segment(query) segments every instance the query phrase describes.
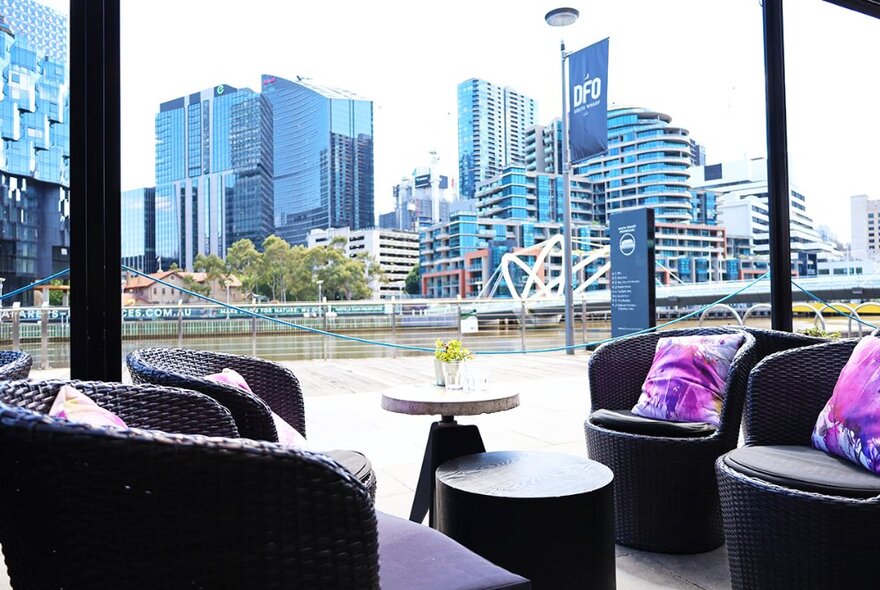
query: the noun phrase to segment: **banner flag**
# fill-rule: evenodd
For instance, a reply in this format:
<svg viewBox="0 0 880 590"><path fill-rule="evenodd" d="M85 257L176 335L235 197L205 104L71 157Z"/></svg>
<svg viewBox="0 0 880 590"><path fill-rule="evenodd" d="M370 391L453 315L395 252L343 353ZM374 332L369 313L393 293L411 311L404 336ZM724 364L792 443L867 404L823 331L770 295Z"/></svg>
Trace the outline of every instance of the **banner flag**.
<svg viewBox="0 0 880 590"><path fill-rule="evenodd" d="M569 134L571 162L574 163L607 151L607 87L609 39L607 38L592 45L573 53L568 57L569 65Z"/></svg>

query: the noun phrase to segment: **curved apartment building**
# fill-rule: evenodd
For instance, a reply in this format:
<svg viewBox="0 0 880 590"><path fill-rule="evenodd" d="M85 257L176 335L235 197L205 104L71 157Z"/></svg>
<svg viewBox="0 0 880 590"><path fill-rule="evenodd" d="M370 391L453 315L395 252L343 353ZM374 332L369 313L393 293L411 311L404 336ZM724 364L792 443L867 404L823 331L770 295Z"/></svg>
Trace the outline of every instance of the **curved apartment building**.
<svg viewBox="0 0 880 590"><path fill-rule="evenodd" d="M702 164L704 158L701 146L692 140L687 129L673 126L669 115L639 107L617 107L608 110L608 148L607 153L573 164L573 173L587 177L592 184L595 194L603 194L607 213L648 205L655 209L655 218L658 223L689 223L692 218L688 178L688 167Z"/></svg>

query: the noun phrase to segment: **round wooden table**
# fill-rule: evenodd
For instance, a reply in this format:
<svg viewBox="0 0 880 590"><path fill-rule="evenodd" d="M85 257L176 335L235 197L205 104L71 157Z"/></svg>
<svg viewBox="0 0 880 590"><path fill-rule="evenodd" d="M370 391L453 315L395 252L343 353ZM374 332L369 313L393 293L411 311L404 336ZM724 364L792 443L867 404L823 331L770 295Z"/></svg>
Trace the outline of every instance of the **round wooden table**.
<svg viewBox="0 0 880 590"><path fill-rule="evenodd" d="M436 469L446 461L466 455L484 452L485 448L478 427L474 425L461 425L456 422L455 416L470 416L508 410L519 406L519 392L515 384L500 384L489 385L488 391L449 390L430 384L401 387L382 393L382 408L392 412L413 415L441 415L441 420L431 424L409 520L421 523L429 513L429 524L434 527L434 515L433 511Z"/></svg>
<svg viewBox="0 0 880 590"><path fill-rule="evenodd" d="M435 524L438 530L496 564L530 579L534 590L598 589L614 590L616 581L614 533L613 474L608 467L584 457L548 452L511 451L482 453L457 458L441 465L436 472Z"/></svg>

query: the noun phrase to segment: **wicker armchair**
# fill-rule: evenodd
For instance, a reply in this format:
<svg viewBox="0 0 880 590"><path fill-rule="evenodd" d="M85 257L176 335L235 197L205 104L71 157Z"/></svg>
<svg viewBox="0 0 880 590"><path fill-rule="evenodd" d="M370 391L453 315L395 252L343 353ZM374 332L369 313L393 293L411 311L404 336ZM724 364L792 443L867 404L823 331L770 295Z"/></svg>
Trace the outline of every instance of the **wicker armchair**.
<svg viewBox="0 0 880 590"><path fill-rule="evenodd" d="M28 353L21 351L5 351L0 351L0 380L10 380L27 379L32 365L32 357Z"/></svg>
<svg viewBox="0 0 880 590"><path fill-rule="evenodd" d="M657 342L662 337L701 335L732 334L738 331L727 327L673 330L623 338L600 346L590 357L588 371L592 413L584 424L589 457L611 467L615 477L615 533L617 543L644 550L674 553L693 553L711 550L723 544L721 517L713 464L716 458L736 446L749 372L758 360L755 339L749 334L732 362L726 386L720 427L709 434L694 437L658 436L616 431L594 423L594 413L598 410L628 410L636 404L644 381L652 364Z"/></svg>
<svg viewBox="0 0 880 590"><path fill-rule="evenodd" d="M302 392L297 378L291 371L277 363L258 358L182 348L143 348L129 353L126 359L132 381L136 383L150 383L199 391L215 399L231 411L242 437L273 442L279 439L271 414L272 410L306 437L305 415ZM249 394L237 387L204 379L205 375L219 373L225 368L234 369L245 378L254 395Z"/></svg>
<svg viewBox="0 0 880 590"><path fill-rule="evenodd" d="M278 442L278 435L272 415L273 411L305 437L306 433L305 414L302 391L295 375L281 364L259 358L180 348L146 348L133 351L127 355L127 365L133 381L189 389L208 395L230 410L242 437L273 442ZM366 457L354 451L334 451L325 453L360 476L374 498L377 485L375 473ZM237 387L205 379L205 375L219 373L225 368L233 369L243 376L253 393L249 393Z"/></svg>
<svg viewBox="0 0 880 590"><path fill-rule="evenodd" d="M373 589L382 588L528 589L528 582L495 566L429 528L375 512L365 486L327 456L246 439L211 438L137 429L96 428L50 418L24 407L44 408L57 383L0 382L0 504L0 542L14 588L247 588ZM181 393L150 402L159 388L78 383L80 387L130 420L169 430L203 418L205 409L214 405L214 417L234 428L223 408L205 396L191 393L198 407L181 404L174 413L164 411ZM175 418L174 414L190 414L189 418Z"/></svg>
<svg viewBox="0 0 880 590"><path fill-rule="evenodd" d="M880 479L858 466L811 449L811 434L819 414L831 395L841 370L851 355L858 340L844 340L783 352L769 357L756 366L750 378L744 420L747 427L746 447L718 459L716 467L733 588L791 588L862 587L876 577L874 563L880 545L877 532L880 528ZM818 475L827 480L827 488L800 489L802 482L783 483L770 471L759 476L755 473L745 474L735 459L744 452L760 453L779 452L810 464L810 477ZM845 489L852 478L866 484L866 489ZM787 462L798 472L800 462Z"/></svg>

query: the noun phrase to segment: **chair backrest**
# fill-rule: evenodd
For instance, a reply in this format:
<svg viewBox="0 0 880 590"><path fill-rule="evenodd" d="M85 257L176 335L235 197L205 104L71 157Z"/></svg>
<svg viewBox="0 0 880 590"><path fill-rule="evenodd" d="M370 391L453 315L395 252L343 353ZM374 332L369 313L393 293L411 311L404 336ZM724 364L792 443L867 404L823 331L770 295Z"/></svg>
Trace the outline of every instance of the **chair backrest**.
<svg viewBox="0 0 880 590"><path fill-rule="evenodd" d="M21 351L14 351L4 350L0 352L0 380L12 380L27 379L32 365L32 357L28 353Z"/></svg>
<svg viewBox="0 0 880 590"><path fill-rule="evenodd" d="M0 382L0 403L44 414L48 413L61 387L68 384L84 393L99 405L120 417L128 426L145 429L153 429L182 434L199 434L207 436L238 437L239 433L233 418L229 411L215 400L203 394L194 391L151 385L135 385L119 383L53 380L41 381L14 381Z"/></svg>
<svg viewBox="0 0 880 590"><path fill-rule="evenodd" d="M756 348L759 358L762 359L774 353L801 347L830 342L827 338L809 336L802 334L762 328L758 328L747 326L727 326L729 327L742 330L750 334L755 338L757 347Z"/></svg>
<svg viewBox="0 0 880 590"><path fill-rule="evenodd" d="M592 354L588 363L588 373L592 410L603 409L630 409L636 404L643 384L652 364L658 339L666 337L744 333L745 341L738 351L732 362L725 387L720 426L715 436L737 437L739 428L749 373L757 362L756 343L753 336L736 328L713 327L709 328L691 328L670 330L626 337L599 346Z"/></svg>
<svg viewBox="0 0 880 590"><path fill-rule="evenodd" d="M277 441L279 437L270 412L274 411L305 437L306 433L303 397L299 382L292 372L281 365L267 360L228 354L179 348L144 348L129 353L126 360L133 381L140 383L150 383L190 389L209 395L228 408L235 419L242 436L258 440ZM233 386L204 379L204 376L220 372L225 368L234 369L244 377L253 393L251 394Z"/></svg>
<svg viewBox="0 0 880 590"><path fill-rule="evenodd" d="M25 409L0 405L0 543L14 588L294 588L378 589L378 545L375 514L366 488L345 470L323 455L248 440L197 437L131 429L98 428L52 419Z"/></svg>
<svg viewBox="0 0 880 590"><path fill-rule="evenodd" d="M745 443L755 445L810 445L810 437L820 412L830 398L841 371L850 357L859 339L846 339L779 352L767 357L756 366L750 376L744 416Z"/></svg>

